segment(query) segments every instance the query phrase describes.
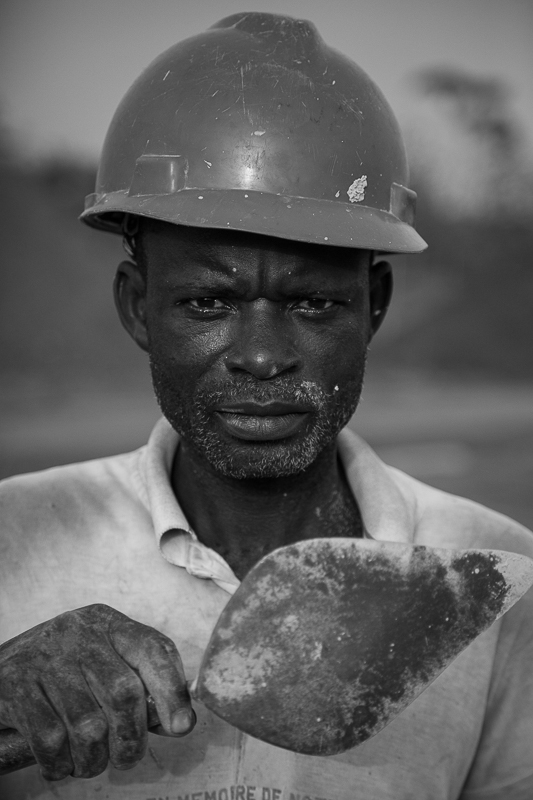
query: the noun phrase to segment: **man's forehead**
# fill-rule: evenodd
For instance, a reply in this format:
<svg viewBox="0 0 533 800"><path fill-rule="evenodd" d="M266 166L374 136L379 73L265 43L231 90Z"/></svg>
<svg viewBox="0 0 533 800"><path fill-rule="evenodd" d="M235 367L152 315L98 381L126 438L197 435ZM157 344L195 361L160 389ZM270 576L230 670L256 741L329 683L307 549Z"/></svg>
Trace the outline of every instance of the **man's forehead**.
<svg viewBox="0 0 533 800"><path fill-rule="evenodd" d="M320 245L232 230L222 230L172 224L153 220L143 220L140 231L143 241L143 250L148 260L171 262L184 257L208 268L232 268L242 263L269 261L273 262L292 263L295 268L346 267L350 270L369 263L373 253L367 250Z"/></svg>

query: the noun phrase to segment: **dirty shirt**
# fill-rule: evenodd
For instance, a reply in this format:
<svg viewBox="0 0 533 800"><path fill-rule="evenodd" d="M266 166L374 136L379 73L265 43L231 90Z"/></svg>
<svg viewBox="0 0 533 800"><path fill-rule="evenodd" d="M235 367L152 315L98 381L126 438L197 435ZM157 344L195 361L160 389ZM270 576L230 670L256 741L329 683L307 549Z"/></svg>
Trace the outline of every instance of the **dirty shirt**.
<svg viewBox="0 0 533 800"><path fill-rule="evenodd" d="M198 702L194 705L199 720L193 732L181 740L150 735L146 757L130 771L107 770L93 779L68 778L51 784L43 780L36 765L0 778L0 799L7 800L58 798L66 800L383 800L531 800L533 796L533 596L530 592L465 650L406 710L373 738L340 756L318 757L298 755L255 740L217 718ZM64 611L94 603L107 604L171 637L180 651L188 680L194 679L214 625L238 582L225 560L199 542L180 509L170 483L170 471L179 440L165 420L159 420L147 445L135 452L8 479L0 485L0 531L3 553L0 569L1 642ZM339 452L367 531L374 539L442 547L502 549L533 556L533 535L522 526L477 504L433 489L382 463L363 440L346 428L339 436Z"/></svg>

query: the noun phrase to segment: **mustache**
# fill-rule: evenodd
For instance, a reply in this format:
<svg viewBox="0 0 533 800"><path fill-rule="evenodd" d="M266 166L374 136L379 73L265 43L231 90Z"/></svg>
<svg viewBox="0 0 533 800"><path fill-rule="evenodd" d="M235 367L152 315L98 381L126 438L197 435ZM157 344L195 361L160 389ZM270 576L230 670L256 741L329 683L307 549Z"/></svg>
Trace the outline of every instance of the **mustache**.
<svg viewBox="0 0 533 800"><path fill-rule="evenodd" d="M203 404L214 405L229 403L242 403L249 402L266 403L272 401L277 401L293 403L309 404L316 408L322 407L330 396L318 383L311 381L295 381L289 378L272 379L266 382L259 382L250 377L245 376L230 383L225 382L218 386L211 386L207 388L198 387L195 393L195 400L201 400Z"/></svg>

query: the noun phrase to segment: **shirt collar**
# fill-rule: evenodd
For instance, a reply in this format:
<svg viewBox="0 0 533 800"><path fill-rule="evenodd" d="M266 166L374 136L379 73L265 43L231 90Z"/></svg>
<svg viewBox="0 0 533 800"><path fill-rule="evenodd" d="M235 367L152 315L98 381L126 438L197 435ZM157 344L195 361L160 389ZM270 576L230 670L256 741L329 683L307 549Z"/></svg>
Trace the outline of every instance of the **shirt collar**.
<svg viewBox="0 0 533 800"><path fill-rule="evenodd" d="M143 454L140 469L144 484L157 542L163 557L172 564L185 568L188 573L196 577L212 580L223 589L231 594L235 592L240 582L224 559L215 551L201 543L185 517L171 486L171 473L173 461L180 438L165 418L161 418L155 425Z"/></svg>
<svg viewBox="0 0 533 800"><path fill-rule="evenodd" d="M338 436L339 455L344 467L348 483L359 506L366 535L370 538L382 541L413 543L416 524L416 500L402 473L384 464L368 444L352 430L345 427Z"/></svg>
<svg viewBox="0 0 533 800"><path fill-rule="evenodd" d="M140 474L158 545L164 558L171 563L186 569L188 573L196 577L213 580L219 587L232 594L236 591L239 581L225 560L215 551L200 542L188 522L171 487L171 473L173 461L180 438L165 418L161 418L155 425L146 447L141 451ZM338 436L339 454L346 472L346 477L360 508L366 536L374 539L401 542L412 542L414 526L412 507L387 468L363 439L346 427Z"/></svg>

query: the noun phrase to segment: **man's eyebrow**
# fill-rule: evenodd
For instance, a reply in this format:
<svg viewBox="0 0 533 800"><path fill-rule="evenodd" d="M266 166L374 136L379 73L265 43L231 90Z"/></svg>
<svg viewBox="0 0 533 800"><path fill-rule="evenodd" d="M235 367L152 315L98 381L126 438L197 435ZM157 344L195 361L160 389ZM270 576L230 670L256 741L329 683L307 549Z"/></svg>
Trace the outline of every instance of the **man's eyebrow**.
<svg viewBox="0 0 533 800"><path fill-rule="evenodd" d="M247 284L245 279L234 275L231 271L223 270L214 270L212 271L207 271L199 275L193 275L183 278L178 275L170 277L165 281L167 288L173 291L223 291L227 293L240 293L246 291Z"/></svg>

